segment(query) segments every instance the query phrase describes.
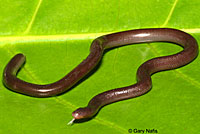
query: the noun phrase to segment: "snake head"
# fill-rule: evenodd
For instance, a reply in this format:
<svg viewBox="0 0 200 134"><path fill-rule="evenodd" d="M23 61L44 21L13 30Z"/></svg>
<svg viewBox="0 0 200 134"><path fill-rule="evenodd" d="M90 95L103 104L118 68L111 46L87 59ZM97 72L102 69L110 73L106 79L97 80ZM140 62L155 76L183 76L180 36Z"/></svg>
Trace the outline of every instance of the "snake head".
<svg viewBox="0 0 200 134"><path fill-rule="evenodd" d="M72 113L72 116L76 119L80 119L89 118L93 116L94 114L93 110L91 108L87 107L83 108L79 108Z"/></svg>

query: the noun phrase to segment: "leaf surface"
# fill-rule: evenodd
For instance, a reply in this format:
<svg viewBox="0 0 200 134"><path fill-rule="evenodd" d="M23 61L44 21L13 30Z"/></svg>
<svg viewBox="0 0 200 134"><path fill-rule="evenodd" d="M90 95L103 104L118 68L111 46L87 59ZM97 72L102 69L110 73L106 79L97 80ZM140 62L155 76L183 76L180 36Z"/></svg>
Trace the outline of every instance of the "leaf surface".
<svg viewBox="0 0 200 134"><path fill-rule="evenodd" d="M76 123L72 126L67 126L68 121L72 118L71 114L76 108L86 106L90 99L97 94L107 90L130 85L136 82L136 72L138 67L145 61L154 57L173 54L183 49L173 44L167 43L154 43L144 44L126 46L114 49L105 53L101 63L97 70L86 79L69 91L59 96L47 98L34 98L16 93L9 90L0 83L0 133L25 134L56 134L77 133L75 134L90 133L106 134L104 133L126 134L130 128L133 134L136 130L154 129L163 134L175 133L179 134L186 133L198 133L200 124L200 104L199 57L194 61L186 66L175 70L160 72L152 76L153 86L152 90L148 93L142 96L132 99L122 101L108 105L102 108L96 117L86 122ZM0 75L2 76L3 70L10 59L17 53L23 53L27 59L25 66L19 72L18 77L29 82L41 84L47 84L55 81L63 77L87 57L92 40L101 35L118 31L142 28L154 28L167 27L180 29L191 34L200 42L200 1L196 0L128 0L124 1L108 0L76 0L53 0L49 1L45 0L34 0L30 1L22 0L8 0L1 2L0 9L0 54L1 58L0 65Z"/></svg>

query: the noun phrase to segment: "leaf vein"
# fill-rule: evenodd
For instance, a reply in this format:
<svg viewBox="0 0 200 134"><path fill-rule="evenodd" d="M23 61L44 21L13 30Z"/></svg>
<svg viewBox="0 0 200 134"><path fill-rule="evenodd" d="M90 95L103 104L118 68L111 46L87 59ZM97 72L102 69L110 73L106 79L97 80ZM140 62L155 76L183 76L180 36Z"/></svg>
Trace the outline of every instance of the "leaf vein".
<svg viewBox="0 0 200 134"><path fill-rule="evenodd" d="M42 2L42 0L39 0L38 4L37 5L33 15L30 22L29 23L27 28L24 32L24 34L30 33L29 32L30 30L37 15L39 9Z"/></svg>
<svg viewBox="0 0 200 134"><path fill-rule="evenodd" d="M177 4L178 0L175 0L169 13L165 21L162 26L163 27L165 27L168 23L171 18L172 15Z"/></svg>
<svg viewBox="0 0 200 134"><path fill-rule="evenodd" d="M190 83L195 86L195 87L200 88L200 82L196 81L196 80L185 74L179 70L174 70L180 77L181 75L181 79L182 78Z"/></svg>

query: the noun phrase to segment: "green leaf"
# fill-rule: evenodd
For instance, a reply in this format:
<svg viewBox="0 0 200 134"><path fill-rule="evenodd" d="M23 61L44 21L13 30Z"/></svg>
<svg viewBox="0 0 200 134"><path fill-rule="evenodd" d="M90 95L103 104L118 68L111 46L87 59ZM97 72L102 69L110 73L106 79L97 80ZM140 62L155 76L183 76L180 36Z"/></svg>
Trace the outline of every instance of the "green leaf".
<svg viewBox="0 0 200 134"><path fill-rule="evenodd" d="M160 72L152 76L153 84L152 90L148 93L139 97L114 103L106 106L102 108L96 117L86 122L76 123L72 126L67 126L67 124L72 118L71 114L76 108L86 106L89 100L97 94L110 89L127 86L136 82L136 72L138 67L145 61L154 57L167 55L175 53L182 49L174 44L166 43L154 43L144 44L126 46L114 49L105 53L101 64L97 70L89 77L68 92L57 97L41 98L36 98L23 95L13 92L4 87L2 83L0 85L0 133L5 134L56 134L77 133L75 134L90 133L106 134L104 133L127 134L129 129L136 129L141 130L154 129L163 134L175 133L179 134L186 133L198 133L200 124L200 84L199 77L200 71L198 67L200 66L199 57L194 61L186 66L175 70ZM45 84L53 82L61 78L87 57L92 40L101 35L118 31L142 28L151 28L168 27L180 29L193 35L199 42L200 38L200 0L128 0L124 1L120 0L50 0L52 1L38 0L29 1L23 0L8 0L6 1L1 1L0 10L0 47L1 62L0 70L1 77L4 68L10 59L17 53L23 53L27 58L26 64L19 73L18 77L29 82L41 84Z"/></svg>

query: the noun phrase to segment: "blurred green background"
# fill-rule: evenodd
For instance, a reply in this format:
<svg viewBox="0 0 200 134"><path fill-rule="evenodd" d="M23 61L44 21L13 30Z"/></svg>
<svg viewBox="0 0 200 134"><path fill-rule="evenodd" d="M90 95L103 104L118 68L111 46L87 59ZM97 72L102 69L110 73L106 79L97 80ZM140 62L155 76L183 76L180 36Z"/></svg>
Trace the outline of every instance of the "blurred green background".
<svg viewBox="0 0 200 134"><path fill-rule="evenodd" d="M72 126L67 126L67 124L72 118L71 114L76 108L86 106L89 100L97 94L110 89L127 86L136 82L136 71L140 64L147 60L157 56L162 56L176 53L182 49L174 44L166 43L146 43L134 45L126 46L114 49L105 53L101 64L97 70L88 78L68 92L59 96L47 98L35 98L15 93L9 90L0 83L0 134L70 134L74 133L78 134L87 133L106 134L104 133L127 134L129 129L152 129L156 130L161 134L190 134L199 133L200 129L200 103L199 56L194 62L176 70L166 71L158 73L152 76L153 83L153 87L151 91L143 96L111 104L101 109L96 117L86 122L76 123ZM29 82L41 84L45 84L53 82L61 78L87 57L92 40L101 35L114 32L133 29L146 28L156 28L167 27L180 29L191 34L200 42L200 0L86 0L31 0L1 0L0 9L0 75L2 76L3 70L10 59L17 53L23 53L27 58L26 64L19 73L18 77Z"/></svg>

